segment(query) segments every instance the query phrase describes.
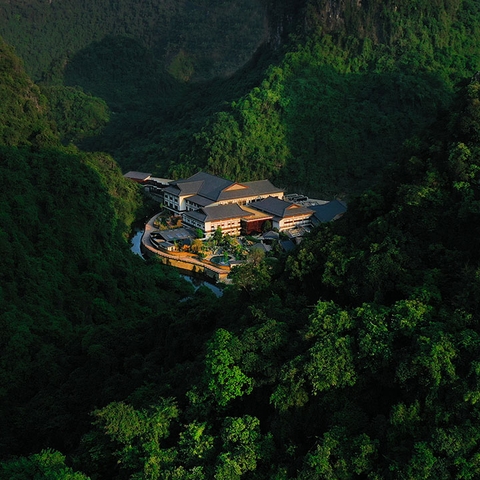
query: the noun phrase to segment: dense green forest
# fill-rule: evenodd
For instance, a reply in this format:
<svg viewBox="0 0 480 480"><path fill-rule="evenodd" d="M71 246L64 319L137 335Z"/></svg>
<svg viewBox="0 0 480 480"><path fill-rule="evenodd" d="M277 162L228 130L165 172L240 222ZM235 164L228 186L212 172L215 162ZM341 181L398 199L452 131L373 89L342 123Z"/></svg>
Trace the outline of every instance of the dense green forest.
<svg viewBox="0 0 480 480"><path fill-rule="evenodd" d="M105 39L140 40L143 48L152 51L156 59L166 66L169 73L180 80L232 73L248 59L266 34L263 18L264 8L261 3L254 0L245 0L240 4L231 0L165 0L161 1L145 0L117 0L113 2L98 0L93 2L73 0L52 1L32 0L14 0L0 4L0 29L5 40L14 45L26 64L28 73L36 80L47 78L60 81L65 64L71 62L85 47L100 54L106 50L102 43ZM116 56L115 60L120 69L129 67L121 58L123 51L121 42L108 53Z"/></svg>
<svg viewBox="0 0 480 480"><path fill-rule="evenodd" d="M103 99L113 113L95 118L91 131L99 134L93 137L66 132L63 143L72 142L87 150L109 152L124 169L146 170L161 176L177 178L205 169L240 181L268 177L286 189L327 197L359 193L377 181L386 165L400 157L406 140L419 134L452 100L459 81L476 73L480 60L476 40L480 34L480 7L475 0L398 1L304 0L293 2L258 0L239 4L233 1L138 2L125 0L114 3L102 1L85 4L77 2L11 2L1 5L0 31L26 62L27 71L45 88L46 97L63 85Z"/></svg>
<svg viewBox="0 0 480 480"><path fill-rule="evenodd" d="M1 189L0 256L1 380L0 401L2 423L0 449L2 456L35 450L44 445L64 448L81 433L88 421L88 413L97 404L116 397L113 392L122 390L122 375L131 376L134 363L112 377L116 362L129 362L131 348L124 345L127 338L133 341L142 324L161 313L166 322L171 306L192 292L173 272L154 264L149 266L130 255L126 239L133 221L147 213L138 189L124 179L117 164L108 155L83 153L71 146L62 147L48 114L46 100L24 72L21 63L2 41L0 45L0 78L1 104L0 167Z"/></svg>
<svg viewBox="0 0 480 480"><path fill-rule="evenodd" d="M352 478L473 479L480 477L480 364L480 231L480 78L474 73L478 65L478 7L475 1L313 2L266 4L271 29L268 42L244 67L230 77L186 82L164 72L147 78L156 57L135 39L120 40L135 68L124 72L133 82L112 79L110 93L99 69L89 79L103 78L103 84L68 85L68 65L51 78L36 76L38 85L31 80L12 48L0 40L0 363L0 479L53 479L348 479ZM156 209L133 183L126 182L112 152L124 166L155 166L157 172L180 175L204 166L212 172L241 179L268 175L289 186L327 194L356 192L343 219L318 227L291 253L273 265L265 257L238 267L220 299L205 288L195 290L173 270L131 254L127 240L135 222ZM165 94L147 105L149 82ZM94 44L83 60L104 58ZM119 45L119 39L106 38L103 45Z"/></svg>

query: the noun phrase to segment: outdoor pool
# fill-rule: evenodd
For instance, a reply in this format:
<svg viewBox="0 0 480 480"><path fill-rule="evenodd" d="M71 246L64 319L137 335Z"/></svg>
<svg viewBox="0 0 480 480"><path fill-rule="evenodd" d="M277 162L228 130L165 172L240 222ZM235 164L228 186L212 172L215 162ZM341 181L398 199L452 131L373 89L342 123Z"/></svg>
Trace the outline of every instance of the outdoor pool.
<svg viewBox="0 0 480 480"><path fill-rule="evenodd" d="M227 259L227 261L225 261L225 257L222 255L217 255L210 258L210 260L211 262L219 265L228 266L230 265L230 260L232 260L232 257L228 256Z"/></svg>

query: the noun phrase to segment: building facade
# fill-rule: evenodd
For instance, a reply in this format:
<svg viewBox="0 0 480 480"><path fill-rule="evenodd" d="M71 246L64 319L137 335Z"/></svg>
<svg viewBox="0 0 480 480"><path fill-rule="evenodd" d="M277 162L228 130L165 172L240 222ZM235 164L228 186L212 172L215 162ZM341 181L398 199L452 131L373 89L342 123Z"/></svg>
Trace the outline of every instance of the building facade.
<svg viewBox="0 0 480 480"><path fill-rule="evenodd" d="M272 226L280 231L288 230L293 228L306 227L311 225L311 218L314 212L310 209L301 205L290 202L274 197L269 197L256 203L254 207L256 209L272 216Z"/></svg>
<svg viewBox="0 0 480 480"><path fill-rule="evenodd" d="M208 239L219 227L223 233L233 236L261 233L266 222L270 222L272 227L282 231L311 225L310 218L314 212L306 207L283 200L285 191L274 186L267 180L239 183L217 177L200 171L187 179L170 182L168 187L164 189L164 206L177 215L181 215L184 225L201 230Z"/></svg>
<svg viewBox="0 0 480 480"><path fill-rule="evenodd" d="M225 235L238 236L241 232L241 219L247 217L251 214L244 210L237 204L230 205L220 205L204 207L198 210L186 212L182 214L183 224L195 228L200 228L204 233L206 237L212 236L219 227Z"/></svg>

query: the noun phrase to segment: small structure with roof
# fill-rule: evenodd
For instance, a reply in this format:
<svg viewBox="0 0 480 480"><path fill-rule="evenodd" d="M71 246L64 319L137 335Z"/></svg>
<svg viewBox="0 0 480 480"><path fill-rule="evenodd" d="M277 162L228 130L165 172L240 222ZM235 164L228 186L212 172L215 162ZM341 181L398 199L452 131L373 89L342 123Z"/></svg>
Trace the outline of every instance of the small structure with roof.
<svg viewBox="0 0 480 480"><path fill-rule="evenodd" d="M308 207L315 212L312 218L312 224L315 225L328 222L339 219L347 210L347 207L345 203L337 199L321 205L315 205Z"/></svg>
<svg viewBox="0 0 480 480"><path fill-rule="evenodd" d="M280 236L278 232L274 231L270 231L265 233L262 235L262 241L267 244L270 244L274 242L279 240Z"/></svg>
<svg viewBox="0 0 480 480"><path fill-rule="evenodd" d="M124 177L133 181L137 183L144 184L151 178L151 173L140 172L136 171L129 171L123 175Z"/></svg>
<svg viewBox="0 0 480 480"><path fill-rule="evenodd" d="M194 234L185 228L173 228L175 229L161 230L155 234L160 237L166 242L183 246L184 245L190 245L192 242L193 237L194 239Z"/></svg>
<svg viewBox="0 0 480 480"><path fill-rule="evenodd" d="M286 252L290 252L294 250L296 247L295 243L292 240L288 239L286 240L280 240L280 244L282 249Z"/></svg>

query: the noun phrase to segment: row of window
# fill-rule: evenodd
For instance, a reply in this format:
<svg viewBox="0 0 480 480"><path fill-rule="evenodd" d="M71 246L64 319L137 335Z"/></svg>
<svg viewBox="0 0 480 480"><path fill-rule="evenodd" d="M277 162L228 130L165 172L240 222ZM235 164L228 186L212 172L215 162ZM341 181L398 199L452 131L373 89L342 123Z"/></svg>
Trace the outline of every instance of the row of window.
<svg viewBox="0 0 480 480"><path fill-rule="evenodd" d="M228 224L228 226L223 226L220 224L212 224L211 227L211 233L214 233L219 226L221 228L223 233L232 234L236 234L240 233L240 224Z"/></svg>
<svg viewBox="0 0 480 480"><path fill-rule="evenodd" d="M204 227L203 223L197 221L185 216L183 216L183 222L191 226L198 228L204 229Z"/></svg>
<svg viewBox="0 0 480 480"><path fill-rule="evenodd" d="M187 203L186 210L189 211L195 211L199 209L201 207L199 206L194 205L196 204L191 204Z"/></svg>
<svg viewBox="0 0 480 480"><path fill-rule="evenodd" d="M239 219L238 221L231 221L227 223L218 223L214 225L212 223L212 229L215 228L221 227L222 229L230 226L235 226L240 224L240 223Z"/></svg>
<svg viewBox="0 0 480 480"><path fill-rule="evenodd" d="M299 219L286 220L282 222L281 222L284 227L296 225L294 226L300 226L310 224L310 219L308 218L307 218L299 220Z"/></svg>

